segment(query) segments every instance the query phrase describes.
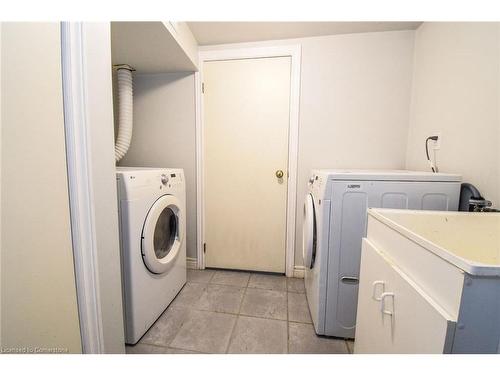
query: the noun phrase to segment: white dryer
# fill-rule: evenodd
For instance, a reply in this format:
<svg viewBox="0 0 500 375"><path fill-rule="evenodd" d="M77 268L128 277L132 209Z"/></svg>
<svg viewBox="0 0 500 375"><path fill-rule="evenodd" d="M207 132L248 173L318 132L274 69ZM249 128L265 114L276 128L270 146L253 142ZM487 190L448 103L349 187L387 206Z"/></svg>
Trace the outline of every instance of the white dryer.
<svg viewBox="0 0 500 375"><path fill-rule="evenodd" d="M186 215L185 181L183 169L131 168L119 168L117 170L118 203L120 223L120 239L124 306L125 342L129 344L135 344L158 318L182 288L186 281L186 243L185 239Z"/></svg>
<svg viewBox="0 0 500 375"><path fill-rule="evenodd" d="M452 174L434 173L393 170L314 170L309 181L309 190L305 199L303 229L303 254L305 270L305 282L307 298L316 333L321 335L354 338L355 329L361 248L362 237L366 235L367 208L387 208L433 210L458 210L461 176Z"/></svg>

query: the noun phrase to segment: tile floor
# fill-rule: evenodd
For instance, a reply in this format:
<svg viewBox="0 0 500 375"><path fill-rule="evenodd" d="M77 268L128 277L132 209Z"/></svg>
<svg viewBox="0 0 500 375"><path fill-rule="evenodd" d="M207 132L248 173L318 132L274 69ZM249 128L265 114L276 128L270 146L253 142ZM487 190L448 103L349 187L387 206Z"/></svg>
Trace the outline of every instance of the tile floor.
<svg viewBox="0 0 500 375"><path fill-rule="evenodd" d="M346 354L352 353L353 341L316 336L314 331L306 299L303 279L287 278L283 276L243 272L208 270L188 270L188 279L186 284L168 308L135 346L126 346L126 352L130 354L165 353L328 353Z"/></svg>

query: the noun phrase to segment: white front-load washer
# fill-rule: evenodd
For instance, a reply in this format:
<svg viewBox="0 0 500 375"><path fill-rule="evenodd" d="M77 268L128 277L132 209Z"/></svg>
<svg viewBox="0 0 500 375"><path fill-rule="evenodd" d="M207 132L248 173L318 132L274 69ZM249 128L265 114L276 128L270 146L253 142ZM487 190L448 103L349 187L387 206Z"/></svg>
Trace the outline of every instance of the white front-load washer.
<svg viewBox="0 0 500 375"><path fill-rule="evenodd" d="M352 338L355 332L359 275L362 238L366 235L367 208L385 208L435 210L458 210L461 176L452 174L422 172L399 170L313 170L304 204L303 239L303 252L306 294L316 334Z"/></svg>
<svg viewBox="0 0 500 375"><path fill-rule="evenodd" d="M134 168L117 167L117 180L118 204L120 223L120 240L124 305L125 343L135 344L144 334L168 306L186 282L186 243L185 239L186 221L186 199L184 174L182 169Z"/></svg>

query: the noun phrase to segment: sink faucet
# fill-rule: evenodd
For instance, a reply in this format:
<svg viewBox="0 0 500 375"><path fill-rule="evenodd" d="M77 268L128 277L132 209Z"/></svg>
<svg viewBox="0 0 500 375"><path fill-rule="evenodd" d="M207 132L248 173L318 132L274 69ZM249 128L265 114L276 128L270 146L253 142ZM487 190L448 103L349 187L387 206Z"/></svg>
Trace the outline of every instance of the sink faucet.
<svg viewBox="0 0 500 375"><path fill-rule="evenodd" d="M478 212L500 212L500 210L492 208L491 209L492 203L492 202L486 199L482 198L471 198L469 199L469 203L471 210L469 211Z"/></svg>

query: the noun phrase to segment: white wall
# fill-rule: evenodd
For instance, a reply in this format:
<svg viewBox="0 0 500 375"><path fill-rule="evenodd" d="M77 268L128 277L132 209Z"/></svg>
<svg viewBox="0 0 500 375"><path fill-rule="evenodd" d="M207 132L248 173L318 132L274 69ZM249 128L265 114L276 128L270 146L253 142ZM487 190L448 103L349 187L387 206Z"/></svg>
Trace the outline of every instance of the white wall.
<svg viewBox="0 0 500 375"><path fill-rule="evenodd" d="M302 68L300 114L296 233L296 264L302 264L302 227L303 201L307 191L307 182L312 168L402 168L404 164L409 110L413 44L413 32L407 31L336 36L310 39L302 43Z"/></svg>
<svg viewBox="0 0 500 375"><path fill-rule="evenodd" d="M295 264L302 265L302 208L311 168L403 168L405 164L412 72L414 32L410 31L372 33L339 35L266 42L200 47L201 50L292 44L301 44L302 50L299 139Z"/></svg>
<svg viewBox="0 0 500 375"><path fill-rule="evenodd" d="M2 27L1 44L1 77L1 126L2 130L1 147L1 258L1 304L2 348L60 348L75 353L81 352L81 347L71 240L64 132L61 74L60 28L58 23L3 23Z"/></svg>
<svg viewBox="0 0 500 375"><path fill-rule="evenodd" d="M485 197L493 201L496 206L500 205L500 120L499 116L500 56L500 28L498 23L466 23L425 23L416 31L414 72L410 123L406 167L410 169L428 170L425 154L424 143L427 136L440 132L442 137L441 149L436 151L437 163L440 171L463 174L463 180L474 184Z"/></svg>
<svg viewBox="0 0 500 375"><path fill-rule="evenodd" d="M194 75L190 73L169 73L165 74L134 74L134 125L131 146L128 152L120 162L119 166L140 166L149 167L180 168L184 169L186 181L187 213L187 257L196 257L196 180L195 116Z"/></svg>

